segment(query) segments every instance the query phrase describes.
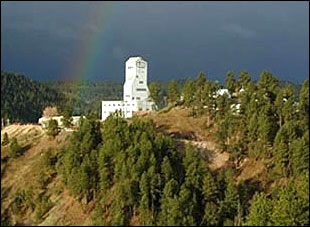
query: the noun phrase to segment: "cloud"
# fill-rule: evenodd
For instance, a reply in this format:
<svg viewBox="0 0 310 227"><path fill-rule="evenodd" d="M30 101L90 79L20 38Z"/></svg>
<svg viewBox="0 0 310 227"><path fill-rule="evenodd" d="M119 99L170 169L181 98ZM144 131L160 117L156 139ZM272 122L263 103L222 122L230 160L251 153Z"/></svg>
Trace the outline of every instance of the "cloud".
<svg viewBox="0 0 310 227"><path fill-rule="evenodd" d="M255 36L256 34L256 32L247 28L240 26L242 25L236 24L227 24L229 25L224 25L222 28L222 30L228 33L239 36L241 38L251 38Z"/></svg>

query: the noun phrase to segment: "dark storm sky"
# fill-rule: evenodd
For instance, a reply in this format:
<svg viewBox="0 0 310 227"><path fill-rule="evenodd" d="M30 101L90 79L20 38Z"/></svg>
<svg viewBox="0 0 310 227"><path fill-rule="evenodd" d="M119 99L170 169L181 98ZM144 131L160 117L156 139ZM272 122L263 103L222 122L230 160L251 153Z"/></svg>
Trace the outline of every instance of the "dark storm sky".
<svg viewBox="0 0 310 227"><path fill-rule="evenodd" d="M96 55L82 57L83 61L88 61L90 57L94 57L83 77L95 80L111 80L124 81L124 61L130 56L141 55L149 61L149 79L154 80L166 80L190 77L195 78L199 71L205 71L208 78L223 81L227 71L232 70L237 74L244 69L250 72L253 79L257 79L262 70L268 70L281 79L290 81L301 82L309 76L309 4L305 2L130 2L104 3L102 12L105 22L91 20L91 14L103 2L5 2L1 1L1 70L20 72L35 79L43 80L56 79L63 79L74 76L69 74L74 66L77 55L83 54L79 49L81 45L86 53L88 48L95 48ZM95 45L86 40L90 37L97 37L99 42ZM81 67L86 66L87 62L82 62Z"/></svg>

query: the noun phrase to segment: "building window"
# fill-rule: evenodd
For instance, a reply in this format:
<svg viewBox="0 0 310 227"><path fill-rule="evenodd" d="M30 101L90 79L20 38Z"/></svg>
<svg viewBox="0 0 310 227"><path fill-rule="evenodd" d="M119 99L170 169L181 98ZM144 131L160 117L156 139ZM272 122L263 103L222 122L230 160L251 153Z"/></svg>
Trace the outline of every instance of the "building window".
<svg viewBox="0 0 310 227"><path fill-rule="evenodd" d="M130 66L129 65L128 69L132 69L134 67Z"/></svg>
<svg viewBox="0 0 310 227"><path fill-rule="evenodd" d="M126 97L130 97L130 95L126 95Z"/></svg>
<svg viewBox="0 0 310 227"><path fill-rule="evenodd" d="M117 105L120 106L120 104Z"/></svg>
<svg viewBox="0 0 310 227"><path fill-rule="evenodd" d="M139 84L143 84L143 81L139 81Z"/></svg>
<svg viewBox="0 0 310 227"><path fill-rule="evenodd" d="M134 97L132 97L132 100L134 100Z"/></svg>
<svg viewBox="0 0 310 227"><path fill-rule="evenodd" d="M112 105L115 106L115 104Z"/></svg>
<svg viewBox="0 0 310 227"><path fill-rule="evenodd" d="M137 88L136 91L146 91L146 89L144 88Z"/></svg>
<svg viewBox="0 0 310 227"><path fill-rule="evenodd" d="M127 106L130 106L130 104L127 104Z"/></svg>
<svg viewBox="0 0 310 227"><path fill-rule="evenodd" d="M138 97L135 99L139 100L142 98Z"/></svg>
<svg viewBox="0 0 310 227"><path fill-rule="evenodd" d="M133 107L135 104L132 104Z"/></svg>

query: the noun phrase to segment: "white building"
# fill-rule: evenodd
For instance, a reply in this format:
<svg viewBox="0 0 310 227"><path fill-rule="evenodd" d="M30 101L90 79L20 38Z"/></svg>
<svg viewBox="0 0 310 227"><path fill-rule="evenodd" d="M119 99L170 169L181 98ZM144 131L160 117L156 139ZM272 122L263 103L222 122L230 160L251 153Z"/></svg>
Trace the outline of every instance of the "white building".
<svg viewBox="0 0 310 227"><path fill-rule="evenodd" d="M131 57L126 61L125 68L125 81L123 91L123 101L102 101L102 120L104 120L112 113L118 110L122 113L123 117L127 118L132 117L135 112L140 111L151 111L157 108L155 104L149 97L149 90L147 84L147 72L148 66L147 62L140 57Z"/></svg>
<svg viewBox="0 0 310 227"><path fill-rule="evenodd" d="M47 128L48 126L49 121L52 119L57 121L58 122L58 126L61 128L63 128L63 124L62 120L63 116L54 116L52 117L43 117L39 118L38 123L38 124L42 125L43 128ZM72 116L72 125L74 126L78 126L78 123L81 117L79 116Z"/></svg>

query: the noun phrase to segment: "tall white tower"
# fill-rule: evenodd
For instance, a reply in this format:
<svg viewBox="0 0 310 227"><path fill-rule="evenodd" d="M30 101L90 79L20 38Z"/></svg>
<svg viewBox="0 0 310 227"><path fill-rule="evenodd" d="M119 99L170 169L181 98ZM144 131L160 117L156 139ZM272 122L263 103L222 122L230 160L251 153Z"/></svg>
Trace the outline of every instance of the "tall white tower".
<svg viewBox="0 0 310 227"><path fill-rule="evenodd" d="M156 110L156 106L154 102L149 98L149 90L147 84L147 71L148 67L147 62L140 57L131 57L126 61L125 68L125 81L123 89L123 101L102 101L102 120L105 120L109 115L117 110L121 112L125 118L132 117L135 112L140 111L147 111Z"/></svg>
<svg viewBox="0 0 310 227"><path fill-rule="evenodd" d="M146 61L141 58L143 57L131 57L126 61L125 68L125 74L124 95L124 101L131 101L135 100L140 101L144 100L148 98L149 91L147 85L147 68L148 66Z"/></svg>

